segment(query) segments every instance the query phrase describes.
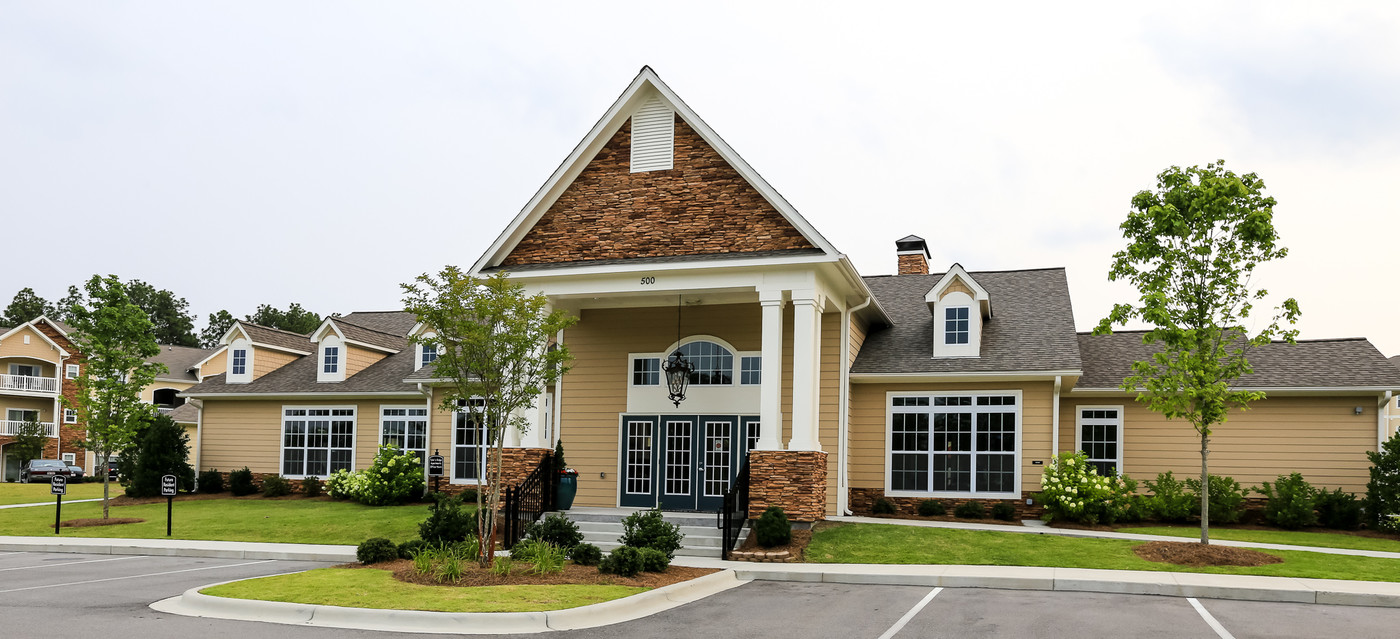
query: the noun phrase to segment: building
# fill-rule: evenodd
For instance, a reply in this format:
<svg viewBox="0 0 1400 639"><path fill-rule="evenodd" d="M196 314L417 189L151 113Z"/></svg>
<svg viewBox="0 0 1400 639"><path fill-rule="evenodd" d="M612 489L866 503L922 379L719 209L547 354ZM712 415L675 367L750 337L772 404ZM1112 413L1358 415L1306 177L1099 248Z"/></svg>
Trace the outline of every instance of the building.
<svg viewBox="0 0 1400 639"><path fill-rule="evenodd" d="M897 275L866 277L646 67L471 269L479 274L501 271L580 319L559 337L576 358L568 375L540 396L525 433L507 433L507 477L518 477L561 438L580 478L576 505L714 510L744 463L749 463L751 514L779 504L798 522L867 509L881 495L910 507L920 498L1009 500L1026 510L1046 465L1059 451L1085 450L1098 467L1147 478L1169 469L1187 475L1199 468L1198 444L1189 425L1164 422L1117 387L1133 361L1146 353L1140 334L1128 332L1099 337L1076 333L1065 273L1059 268L995 272L969 270L958 264L930 273L928 243L914 235L896 241ZM223 350L204 363L202 381L181 394L201 401L198 454L201 467L297 477L366 467L381 442L447 457L453 486L476 485L484 458L478 429L461 413L439 410L431 354L407 339L428 330L402 312L333 316L307 336L239 323L224 337ZM1271 395L1247 413L1235 413L1214 437L1212 468L1250 485L1298 469L1317 485L1363 491L1369 450L1375 450L1389 427L1384 412L1400 382L1400 371L1363 339L1268 345L1255 352L1255 373L1240 383ZM661 364L677 350L696 365L683 403L669 401Z"/></svg>
<svg viewBox="0 0 1400 639"><path fill-rule="evenodd" d="M69 337L72 328L60 322L43 316L15 327L0 330L0 407L5 410L0 430L0 476L5 481L17 481L20 470L19 459L6 450L19 426L28 421L38 421L44 425L51 440L42 457L76 463L82 458L85 427L74 410L65 408L62 398L76 398L76 379L86 367L82 355Z"/></svg>

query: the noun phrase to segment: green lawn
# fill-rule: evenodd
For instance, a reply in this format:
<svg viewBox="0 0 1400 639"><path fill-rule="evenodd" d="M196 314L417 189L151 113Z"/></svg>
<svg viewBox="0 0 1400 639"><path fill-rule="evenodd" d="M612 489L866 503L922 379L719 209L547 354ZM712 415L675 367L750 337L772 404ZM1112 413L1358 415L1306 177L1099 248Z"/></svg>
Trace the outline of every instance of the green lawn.
<svg viewBox="0 0 1400 639"><path fill-rule="evenodd" d="M50 492L50 484L46 481L42 483L25 484L15 483L0 483L0 505L50 502L54 502L55 498ZM65 501L76 499L98 498L102 497L102 483L70 483L67 487L67 493L64 497ZM112 484L111 489L112 496L118 496L124 493L120 484Z"/></svg>
<svg viewBox="0 0 1400 639"><path fill-rule="evenodd" d="M1188 567L1146 561L1136 556L1131 549L1142 542L1108 539L1080 538L1046 534L1009 533L875 524L839 524L816 531L806 553L807 561L835 563L1007 565L1237 574L1381 581L1400 581L1400 559L1383 559L1294 551L1268 551L1284 559L1282 563L1256 567Z"/></svg>
<svg viewBox="0 0 1400 639"><path fill-rule="evenodd" d="M395 580L389 571L369 568L359 569L325 568L300 573L245 580L203 589L201 593L214 596L272 601L352 607L450 612L530 612L567 609L621 598L642 592L647 588L610 585L523 585L472 587L436 587L405 583Z"/></svg>
<svg viewBox="0 0 1400 639"><path fill-rule="evenodd" d="M1250 530L1211 528L1210 539L1265 543L1395 552L1400 552L1400 540L1365 537L1337 533L1302 531L1268 530ZM1199 539L1199 526L1144 526L1140 527L1120 527L1118 532L1184 537Z"/></svg>
<svg viewBox="0 0 1400 639"><path fill-rule="evenodd" d="M266 500L258 498L179 501L174 502L172 538L207 540L332 544L358 544L369 537L386 537L398 543L417 537L417 525L428 516L428 504L387 507L369 507L350 502L310 500ZM111 517L146 519L144 523L62 529L61 535L75 537L165 538L166 503L111 507ZM53 536L53 507L30 507L0 511L0 535ZM62 515L64 520L101 517L101 502L64 505Z"/></svg>

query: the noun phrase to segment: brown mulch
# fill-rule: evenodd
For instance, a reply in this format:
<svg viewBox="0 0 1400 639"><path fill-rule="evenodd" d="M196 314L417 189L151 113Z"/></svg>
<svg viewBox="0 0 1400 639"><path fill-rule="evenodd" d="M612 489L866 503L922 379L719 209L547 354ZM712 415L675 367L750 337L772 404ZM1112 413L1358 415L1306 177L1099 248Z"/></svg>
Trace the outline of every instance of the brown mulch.
<svg viewBox="0 0 1400 639"><path fill-rule="evenodd" d="M293 494L288 496L271 498L264 497L259 493L236 497L226 491L221 493L182 493L174 497L174 501L197 501L217 499L256 500L286 501L293 500L330 501L330 497L323 495L309 499L299 494ZM114 495L110 502L111 506L126 506L162 503L166 501L166 497L131 498L126 495ZM119 486L112 491L116 493L121 491Z"/></svg>
<svg viewBox="0 0 1400 639"><path fill-rule="evenodd" d="M811 540L813 532L811 529L793 529L790 543L769 548L761 548L757 542L757 535L751 530L744 543L736 550L747 551L763 550L771 552L787 550L794 561L800 562L804 559L805 550Z"/></svg>
<svg viewBox="0 0 1400 639"><path fill-rule="evenodd" d="M528 574L529 566L517 564L509 576L496 576L470 562L464 564L462 578L455 582L439 582L430 575L416 574L412 560L399 560L364 566L358 563L341 565L342 568L369 568L389 570L397 580L421 585L463 587L512 585L560 585L571 584L594 585L616 585L634 587L657 588L693 579L719 571L718 569L685 567L672 565L663 573L640 573L634 577L624 577L599 573L597 566L582 566L567 562L562 573L546 575Z"/></svg>
<svg viewBox="0 0 1400 639"><path fill-rule="evenodd" d="M1133 549L1138 556L1149 561L1196 567L1203 566L1259 566L1283 562L1282 558L1251 549L1181 542L1159 542L1143 543Z"/></svg>
<svg viewBox="0 0 1400 639"><path fill-rule="evenodd" d="M70 527L77 528L101 526L135 523L141 523L146 520L138 518L110 518L106 519L98 518L92 518L90 519L78 519L65 521L61 522L61 527Z"/></svg>
<svg viewBox="0 0 1400 639"><path fill-rule="evenodd" d="M884 519L953 522L984 524L993 524L1019 527L1023 525L1019 517L1011 521L1004 521L989 517L982 519L975 519L959 518L951 515L935 516L923 516L900 514L891 515L887 514L869 514L868 517Z"/></svg>
<svg viewBox="0 0 1400 639"><path fill-rule="evenodd" d="M1061 520L1056 520L1048 523L1049 527L1065 529L1101 531L1107 531L1111 532L1120 530L1118 528L1100 524L1093 524L1093 525L1074 522ZM1124 530L1123 532L1132 532Z"/></svg>

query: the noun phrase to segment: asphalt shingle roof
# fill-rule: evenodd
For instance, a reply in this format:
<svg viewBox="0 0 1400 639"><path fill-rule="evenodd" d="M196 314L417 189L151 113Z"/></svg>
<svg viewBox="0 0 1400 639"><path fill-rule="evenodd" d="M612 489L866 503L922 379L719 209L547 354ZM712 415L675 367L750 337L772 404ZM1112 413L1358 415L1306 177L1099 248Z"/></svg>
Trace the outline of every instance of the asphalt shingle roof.
<svg viewBox="0 0 1400 639"><path fill-rule="evenodd" d="M168 368L168 372L161 375L160 379L173 379L192 382L199 382L198 377L189 371L193 366L213 354L218 349L208 349L169 345L161 345L161 353L146 360L147 362L164 364Z"/></svg>
<svg viewBox="0 0 1400 639"><path fill-rule="evenodd" d="M164 413L177 423L198 423L199 409L192 402L188 402Z"/></svg>
<svg viewBox="0 0 1400 639"><path fill-rule="evenodd" d="M353 323L349 319L341 317L330 319L344 334L346 339L369 344L397 351L407 348L409 344L405 337L384 332Z"/></svg>
<svg viewBox="0 0 1400 639"><path fill-rule="evenodd" d="M246 384L226 384L225 373L207 377L204 382L183 392L190 394L291 393L339 393L394 392L417 393L415 384L403 382L413 370L414 358L413 348L390 355L341 382L317 382L317 362L315 357L303 356Z"/></svg>
<svg viewBox="0 0 1400 639"><path fill-rule="evenodd" d="M392 335L403 337L408 335L409 331L417 324L417 319L414 314L404 311L374 311L370 312L356 312L333 318L337 320L343 320L367 328Z"/></svg>
<svg viewBox="0 0 1400 639"><path fill-rule="evenodd" d="M1258 347L1249 352L1248 357L1254 372L1241 378L1237 385L1249 388L1297 388L1400 387L1400 368L1390 362L1365 338L1341 339L1302 340L1296 343L1276 342ZM1133 362L1147 359L1158 347L1142 344L1143 331L1124 331L1102 336L1082 333L1078 335L1085 374L1077 383L1076 388L1117 388L1130 373Z"/></svg>
<svg viewBox="0 0 1400 639"><path fill-rule="evenodd" d="M305 353L313 352L315 350L308 335L294 333L240 321L239 323L247 333L249 338L254 342Z"/></svg>
<svg viewBox="0 0 1400 639"><path fill-rule="evenodd" d="M980 357L933 359L933 343L939 327L923 298L944 274L881 276L863 278L892 322L893 326L873 328L868 335L852 368L851 373L935 373L1020 371L1080 370L1081 362L1065 271L1061 268L1041 270L970 272L970 276L988 292L993 315L983 326Z"/></svg>
<svg viewBox="0 0 1400 639"><path fill-rule="evenodd" d="M589 260L487 267L482 269L485 274L503 270L510 272L524 272L583 266L660 263L703 262L725 260L754 259L783 256L817 255L824 254L821 248L802 248L762 251L741 251L699 254Z"/></svg>

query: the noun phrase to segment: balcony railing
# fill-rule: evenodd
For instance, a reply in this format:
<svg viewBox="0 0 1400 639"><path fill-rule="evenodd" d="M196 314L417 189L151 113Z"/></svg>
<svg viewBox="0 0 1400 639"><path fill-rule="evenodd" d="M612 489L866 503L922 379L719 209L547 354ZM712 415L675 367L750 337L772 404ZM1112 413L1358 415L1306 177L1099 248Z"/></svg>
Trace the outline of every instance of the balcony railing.
<svg viewBox="0 0 1400 639"><path fill-rule="evenodd" d="M57 378L16 375L0 374L0 390L46 393L58 393L59 382Z"/></svg>
<svg viewBox="0 0 1400 639"><path fill-rule="evenodd" d="M0 435L8 435L12 436L17 434L22 426L27 423L23 421L9 420L0 420ZM57 428L55 423L51 422L40 422L44 428L46 436L51 437L56 437L57 433Z"/></svg>

